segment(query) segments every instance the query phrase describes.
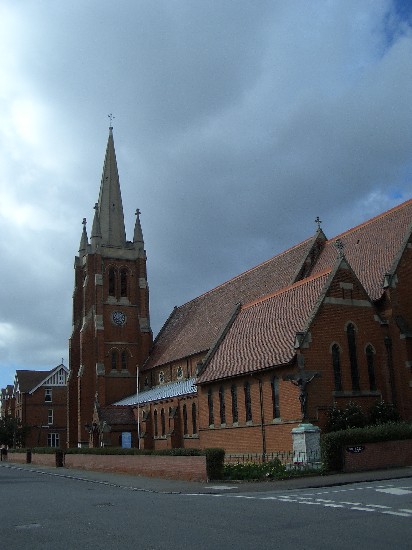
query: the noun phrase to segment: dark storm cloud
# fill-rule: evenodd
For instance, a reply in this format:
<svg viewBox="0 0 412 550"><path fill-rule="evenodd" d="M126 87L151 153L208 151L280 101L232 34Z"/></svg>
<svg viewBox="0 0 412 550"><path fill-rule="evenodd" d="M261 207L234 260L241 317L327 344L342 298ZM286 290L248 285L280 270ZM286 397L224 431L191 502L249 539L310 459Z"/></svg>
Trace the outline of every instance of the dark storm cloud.
<svg viewBox="0 0 412 550"><path fill-rule="evenodd" d="M87 217L89 230L99 187L107 135L108 113L114 111L115 141L129 239L132 235L135 209L140 208L147 252L153 329L156 333L174 307L315 233L315 216L320 215L326 235L331 236L411 197L411 144L412 40L410 13L401 11L399 2L381 1L204 1L111 2L98 0L65 4L49 1L6 2L2 9L1 60L3 126L0 132L1 160L0 249L4 264L0 326L0 386L10 382L15 367L50 368L68 356L66 342L70 334L73 259L79 245L82 218Z"/></svg>

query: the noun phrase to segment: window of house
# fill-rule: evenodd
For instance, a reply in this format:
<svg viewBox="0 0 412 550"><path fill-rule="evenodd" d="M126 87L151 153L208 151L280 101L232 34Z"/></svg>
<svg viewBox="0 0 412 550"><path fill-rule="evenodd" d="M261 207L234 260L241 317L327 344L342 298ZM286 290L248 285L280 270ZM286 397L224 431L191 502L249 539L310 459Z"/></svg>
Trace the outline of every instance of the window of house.
<svg viewBox="0 0 412 550"><path fill-rule="evenodd" d="M214 425L214 420L213 401L213 397L212 390L213 389L209 388L208 393L208 403L209 421L209 425Z"/></svg>
<svg viewBox="0 0 412 550"><path fill-rule="evenodd" d="M49 409L48 412L48 423L49 425L53 424L53 409Z"/></svg>
<svg viewBox="0 0 412 550"><path fill-rule="evenodd" d="M127 355L126 351L122 351L121 356L121 366L122 370L126 370L127 368Z"/></svg>
<svg viewBox="0 0 412 550"><path fill-rule="evenodd" d="M46 388L45 391L45 402L52 402L52 389L50 388Z"/></svg>
<svg viewBox="0 0 412 550"><path fill-rule="evenodd" d="M164 436L166 435L165 415L165 412L163 408L161 410L161 435Z"/></svg>
<svg viewBox="0 0 412 550"><path fill-rule="evenodd" d="M164 373L162 370L159 374L159 381L160 383L164 383L165 379Z"/></svg>
<svg viewBox="0 0 412 550"><path fill-rule="evenodd" d="M118 352L116 351L112 351L111 356L111 366L112 370L116 370L117 369L118 359Z"/></svg>
<svg viewBox="0 0 412 550"><path fill-rule="evenodd" d="M183 377L183 370L181 366L179 366L177 370L177 377L178 379L182 379Z"/></svg>
<svg viewBox="0 0 412 550"><path fill-rule="evenodd" d="M271 384L272 394L272 403L273 417L274 419L279 418L280 418L279 399L279 380L277 377L273 377Z"/></svg>
<svg viewBox="0 0 412 550"><path fill-rule="evenodd" d="M246 422L252 421L252 414L251 399L251 395L250 384L247 380L244 385L245 408L245 414Z"/></svg>
<svg viewBox="0 0 412 550"><path fill-rule="evenodd" d="M238 420L238 415L237 394L237 387L234 383L231 387L231 391L232 411L232 422L237 424Z"/></svg>
<svg viewBox="0 0 412 550"><path fill-rule="evenodd" d="M374 350L372 346L368 345L366 349L366 355L368 372L369 382L369 386L371 391L376 391L376 379L375 375L374 354Z"/></svg>
<svg viewBox="0 0 412 550"><path fill-rule="evenodd" d="M341 371L340 356L340 347L335 343L332 347L332 362L334 378L334 385L335 391L342 391Z"/></svg>
<svg viewBox="0 0 412 550"><path fill-rule="evenodd" d="M192 404L192 424L193 434L197 434L197 417L196 404L194 401Z"/></svg>
<svg viewBox="0 0 412 550"><path fill-rule="evenodd" d="M354 324L349 324L347 327L347 335L349 351L350 364L351 370L352 390L357 392L360 388L359 383L359 374L357 358L356 343L356 330Z"/></svg>
<svg viewBox="0 0 412 550"><path fill-rule="evenodd" d="M188 424L187 407L185 403L183 406L183 429L184 435L187 435L188 433Z"/></svg>
<svg viewBox="0 0 412 550"><path fill-rule="evenodd" d="M47 436L48 447L59 447L60 445L60 437L59 433L48 433Z"/></svg>
<svg viewBox="0 0 412 550"><path fill-rule="evenodd" d="M127 271L126 269L122 269L120 272L120 293L121 297L127 297Z"/></svg>
<svg viewBox="0 0 412 550"><path fill-rule="evenodd" d="M220 416L220 420L221 424L225 424L226 422L225 402L225 399L224 386L220 386L219 391L219 396Z"/></svg>
<svg viewBox="0 0 412 550"><path fill-rule="evenodd" d="M116 276L114 267L109 269L108 280L108 290L109 296L115 296L116 292Z"/></svg>
<svg viewBox="0 0 412 550"><path fill-rule="evenodd" d="M154 411L154 436L157 437L158 435L158 413L156 409Z"/></svg>

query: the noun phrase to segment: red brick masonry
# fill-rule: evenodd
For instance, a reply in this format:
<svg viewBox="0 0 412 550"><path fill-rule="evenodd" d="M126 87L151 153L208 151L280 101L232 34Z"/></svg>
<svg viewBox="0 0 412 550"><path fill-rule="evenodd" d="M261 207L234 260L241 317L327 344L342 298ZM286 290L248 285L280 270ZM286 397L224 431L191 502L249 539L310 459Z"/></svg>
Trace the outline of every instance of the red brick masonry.
<svg viewBox="0 0 412 550"><path fill-rule="evenodd" d="M412 440L402 440L398 441L391 441L372 443L367 443L359 445L348 445L344 447L344 466L343 470L346 472L352 472L377 469L382 468L396 467L412 465Z"/></svg>
<svg viewBox="0 0 412 550"><path fill-rule="evenodd" d="M170 479L180 479L184 480L206 482L206 456L161 456L113 455L65 454L65 467L68 468L131 474ZM32 453L32 465L39 465L56 466L55 454L40 454ZM9 453L8 458L9 462L26 463L26 453Z"/></svg>

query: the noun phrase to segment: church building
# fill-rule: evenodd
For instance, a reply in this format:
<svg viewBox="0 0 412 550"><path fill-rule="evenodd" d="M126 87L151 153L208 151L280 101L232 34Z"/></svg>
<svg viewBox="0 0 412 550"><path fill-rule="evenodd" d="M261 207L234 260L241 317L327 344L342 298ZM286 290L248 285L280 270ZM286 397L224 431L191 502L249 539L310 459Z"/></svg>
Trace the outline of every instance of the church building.
<svg viewBox="0 0 412 550"><path fill-rule="evenodd" d="M79 253L75 260L75 285L73 301L73 330L70 342L69 412L68 445L129 445L150 449L182 447L221 447L232 453L288 451L292 448L291 430L304 420L324 428L329 407L358 403L365 411L380 400L394 404L404 420L412 420L412 199L330 240L325 236L318 218L315 235L173 310L153 342L150 326L146 258L138 210L133 242L126 241L121 195L112 132L110 128L99 198L89 242L84 221Z"/></svg>

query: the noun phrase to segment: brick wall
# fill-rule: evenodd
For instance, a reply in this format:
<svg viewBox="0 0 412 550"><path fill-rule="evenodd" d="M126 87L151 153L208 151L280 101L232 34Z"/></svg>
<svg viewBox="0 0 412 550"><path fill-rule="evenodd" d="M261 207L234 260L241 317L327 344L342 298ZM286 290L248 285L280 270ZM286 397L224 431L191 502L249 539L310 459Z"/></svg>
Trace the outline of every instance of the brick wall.
<svg viewBox="0 0 412 550"><path fill-rule="evenodd" d="M343 449L344 457L344 472L351 472L384 468L406 466L412 465L412 440L403 440L399 441L390 441L373 443L369 443L353 446L348 445ZM347 449L355 449L361 452L351 452Z"/></svg>

